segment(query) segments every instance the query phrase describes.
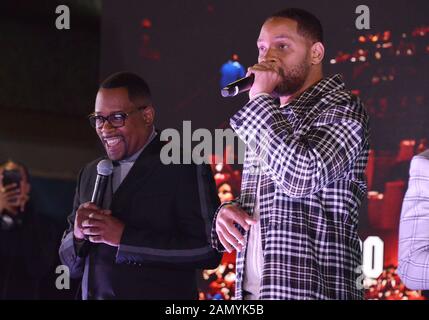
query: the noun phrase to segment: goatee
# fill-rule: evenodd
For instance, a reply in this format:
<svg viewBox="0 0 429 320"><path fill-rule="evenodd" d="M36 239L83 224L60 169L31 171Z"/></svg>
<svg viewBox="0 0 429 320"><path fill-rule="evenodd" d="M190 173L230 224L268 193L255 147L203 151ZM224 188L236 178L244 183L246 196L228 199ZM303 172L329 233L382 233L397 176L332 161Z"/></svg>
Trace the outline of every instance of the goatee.
<svg viewBox="0 0 429 320"><path fill-rule="evenodd" d="M298 65L297 65L286 71L282 69L279 71L282 78L282 82L275 88L274 93L279 96L291 95L295 93L301 89L305 82L309 73L310 66L304 61Z"/></svg>

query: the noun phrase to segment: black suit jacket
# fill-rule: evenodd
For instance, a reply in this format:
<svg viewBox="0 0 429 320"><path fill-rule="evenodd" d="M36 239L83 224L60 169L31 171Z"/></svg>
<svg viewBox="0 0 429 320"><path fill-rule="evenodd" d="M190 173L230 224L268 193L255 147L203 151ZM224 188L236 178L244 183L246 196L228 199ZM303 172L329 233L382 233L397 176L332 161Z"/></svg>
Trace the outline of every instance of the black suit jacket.
<svg viewBox="0 0 429 320"><path fill-rule="evenodd" d="M103 207L111 209L113 215L126 224L119 248L101 244L86 243L82 248L73 240L73 228L75 213L80 204L90 201L96 178L96 167L99 159L87 165L80 173L74 202L74 212L69 216L69 229L65 232L60 249L61 261L68 266L72 277L83 277L82 294L84 299L192 299L197 298L195 269L216 269L222 257L211 248L209 236L214 213L219 202L213 177L209 165L163 165L160 160L160 152L164 144L159 142L159 134L142 152L126 177L114 194L106 192Z"/></svg>

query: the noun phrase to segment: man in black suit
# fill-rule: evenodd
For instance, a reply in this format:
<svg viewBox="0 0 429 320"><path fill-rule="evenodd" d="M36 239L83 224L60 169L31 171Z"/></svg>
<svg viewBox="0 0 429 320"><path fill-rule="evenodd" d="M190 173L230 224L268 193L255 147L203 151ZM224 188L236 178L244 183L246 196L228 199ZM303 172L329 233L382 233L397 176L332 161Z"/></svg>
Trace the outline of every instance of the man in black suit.
<svg viewBox="0 0 429 320"><path fill-rule="evenodd" d="M107 152L107 157L115 163L113 174L110 178L101 208L90 202L97 173L96 167L101 158L89 163L80 173L75 196L73 213L69 216L69 229L65 232L59 251L62 262L69 267L71 278L82 278L82 299L197 299L196 269L211 269L217 267L221 257L210 248L209 233L214 212L219 203L212 175L209 166L185 165L163 165L159 156L163 145L154 127L154 114L149 87L144 80L132 73L118 73L111 76L102 83L97 95L94 112L89 118Z"/></svg>

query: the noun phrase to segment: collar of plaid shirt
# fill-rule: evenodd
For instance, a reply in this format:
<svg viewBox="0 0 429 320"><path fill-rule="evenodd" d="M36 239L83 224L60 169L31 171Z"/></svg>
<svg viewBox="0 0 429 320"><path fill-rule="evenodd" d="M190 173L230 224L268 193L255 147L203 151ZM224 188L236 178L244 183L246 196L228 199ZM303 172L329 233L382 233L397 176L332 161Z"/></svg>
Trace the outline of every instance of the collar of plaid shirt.
<svg viewBox="0 0 429 320"><path fill-rule="evenodd" d="M338 90L345 90L345 85L342 78L340 74L336 74L330 77L324 78L306 90L299 96L293 100L287 103L279 106L282 108L290 107L291 109L297 117L303 116L304 114L308 112L308 105L314 101L320 99L320 97Z"/></svg>

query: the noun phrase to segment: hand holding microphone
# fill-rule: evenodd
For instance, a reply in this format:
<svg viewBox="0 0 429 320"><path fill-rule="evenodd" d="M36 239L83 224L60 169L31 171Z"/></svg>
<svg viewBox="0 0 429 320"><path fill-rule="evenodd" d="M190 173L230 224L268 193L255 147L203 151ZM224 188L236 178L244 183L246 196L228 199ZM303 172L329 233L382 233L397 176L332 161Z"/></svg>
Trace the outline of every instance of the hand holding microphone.
<svg viewBox="0 0 429 320"><path fill-rule="evenodd" d="M249 92L249 98L252 99L256 95L261 93L272 94L277 86L281 83L282 79L281 75L278 68L276 66L274 61L263 61L248 68L247 74L253 74L255 78L254 82Z"/></svg>
<svg viewBox="0 0 429 320"><path fill-rule="evenodd" d="M225 86L221 91L221 95L224 97L232 97L238 95L239 93L246 92L250 90L249 95L251 100L256 94L263 93L271 94L277 86L282 80L282 77L278 69L275 65L274 61L263 61L253 66L248 68L248 73L247 71L246 77L240 79Z"/></svg>
<svg viewBox="0 0 429 320"><path fill-rule="evenodd" d="M87 202L80 205L76 212L74 224L74 237L78 240L89 240L88 236L86 236L84 231L85 227L83 226L83 222L89 219L90 219L90 215L94 213L101 213L102 211L101 209L94 204L90 202Z"/></svg>
<svg viewBox="0 0 429 320"><path fill-rule="evenodd" d="M90 213L87 219L82 221L83 234L88 237L89 241L93 243L103 243L115 247L119 246L125 226L120 220L113 216L111 210L97 210Z"/></svg>
<svg viewBox="0 0 429 320"><path fill-rule="evenodd" d="M113 171L112 161L105 159L99 162L97 166L97 176L94 187L94 191L90 200L92 201L81 204L77 210L76 213L73 233L75 238L79 240L91 240L91 236L100 236L100 227L91 225L91 219L100 215L106 215L105 211L100 208L102 205L104 196L109 178ZM97 238L98 241L101 238Z"/></svg>

